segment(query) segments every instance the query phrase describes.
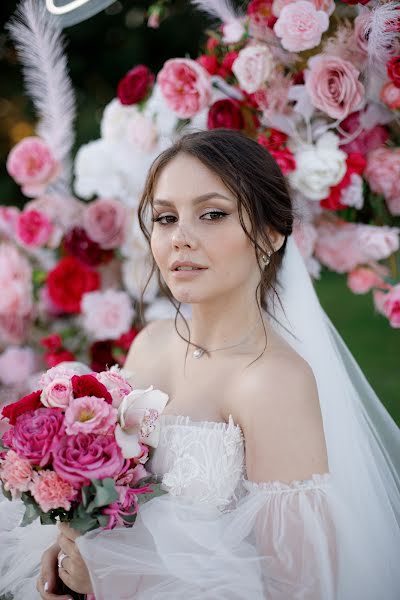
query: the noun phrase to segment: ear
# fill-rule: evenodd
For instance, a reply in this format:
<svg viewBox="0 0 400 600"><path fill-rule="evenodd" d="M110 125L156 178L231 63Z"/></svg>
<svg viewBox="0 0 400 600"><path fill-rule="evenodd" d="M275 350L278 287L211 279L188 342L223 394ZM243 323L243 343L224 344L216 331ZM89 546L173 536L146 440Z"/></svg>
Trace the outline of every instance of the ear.
<svg viewBox="0 0 400 600"><path fill-rule="evenodd" d="M277 231L269 227L267 229L267 234L270 240L274 247L274 252L276 252L280 249L284 242L285 238L285 236Z"/></svg>

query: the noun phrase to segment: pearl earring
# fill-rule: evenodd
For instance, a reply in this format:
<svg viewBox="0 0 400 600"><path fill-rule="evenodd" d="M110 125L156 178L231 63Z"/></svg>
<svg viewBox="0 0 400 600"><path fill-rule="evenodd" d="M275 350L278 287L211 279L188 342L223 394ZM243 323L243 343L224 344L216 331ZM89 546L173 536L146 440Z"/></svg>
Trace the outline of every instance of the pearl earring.
<svg viewBox="0 0 400 600"><path fill-rule="evenodd" d="M264 267L268 266L268 265L270 261L270 256L269 254L265 255L265 254L261 257L263 264L264 262Z"/></svg>

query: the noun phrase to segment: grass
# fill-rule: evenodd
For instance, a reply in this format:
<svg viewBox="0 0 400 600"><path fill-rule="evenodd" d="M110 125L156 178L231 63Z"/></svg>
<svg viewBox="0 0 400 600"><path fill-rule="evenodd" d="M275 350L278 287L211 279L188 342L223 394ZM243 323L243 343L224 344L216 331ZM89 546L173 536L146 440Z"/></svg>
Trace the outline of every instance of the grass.
<svg viewBox="0 0 400 600"><path fill-rule="evenodd" d="M346 277L332 272L324 271L320 280L314 284L321 303L330 318L352 353L372 386L385 407L397 424L400 425L400 330L391 328L387 320L381 315L375 312L371 294L361 295L355 295L347 288Z"/></svg>

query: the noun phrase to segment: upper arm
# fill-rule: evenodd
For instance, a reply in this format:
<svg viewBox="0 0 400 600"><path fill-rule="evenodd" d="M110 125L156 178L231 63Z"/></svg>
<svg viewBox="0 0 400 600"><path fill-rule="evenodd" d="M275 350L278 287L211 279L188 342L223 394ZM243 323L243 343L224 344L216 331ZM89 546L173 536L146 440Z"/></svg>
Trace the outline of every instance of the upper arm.
<svg viewBox="0 0 400 600"><path fill-rule="evenodd" d="M278 480L287 483L296 480L309 479L313 474L329 472L325 440L316 382L312 370L306 362L299 357L281 357L271 361L267 367L243 378L240 392L243 405L241 420L245 438L247 479L257 482Z"/></svg>

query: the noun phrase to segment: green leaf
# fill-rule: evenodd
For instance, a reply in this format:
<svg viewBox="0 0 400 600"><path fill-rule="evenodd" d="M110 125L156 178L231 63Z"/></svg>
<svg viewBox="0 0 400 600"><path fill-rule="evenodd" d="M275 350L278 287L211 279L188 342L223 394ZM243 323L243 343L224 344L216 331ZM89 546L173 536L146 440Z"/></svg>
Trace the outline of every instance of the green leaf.
<svg viewBox="0 0 400 600"><path fill-rule="evenodd" d="M2 492L5 497L9 500L12 501L12 495L10 491L6 490L4 484L2 484ZM0 599L1 600L1 597Z"/></svg>
<svg viewBox="0 0 400 600"><path fill-rule="evenodd" d="M70 522L70 526L83 534L98 527L98 522L96 518L93 518L86 514L84 518L73 518Z"/></svg>
<svg viewBox="0 0 400 600"><path fill-rule="evenodd" d="M97 520L100 527L106 527L108 524L109 520L109 517L110 516L101 514L97 516Z"/></svg>
<svg viewBox="0 0 400 600"><path fill-rule="evenodd" d="M40 509L36 503L29 503L24 505L26 506L26 507L24 515L21 523L20 526L24 527L30 524L38 518L42 513Z"/></svg>
<svg viewBox="0 0 400 600"><path fill-rule="evenodd" d="M151 483L151 484L153 491L148 493L140 494L137 495L137 498L138 504L143 504L149 500L156 497L164 495L167 492L161 488L161 483Z"/></svg>
<svg viewBox="0 0 400 600"><path fill-rule="evenodd" d="M93 500L88 504L87 509L88 513L92 512L95 508L99 508L107 506L119 498L118 494L115 488L115 481L111 478L107 478L103 480L93 480L92 484L95 488L95 496Z"/></svg>

